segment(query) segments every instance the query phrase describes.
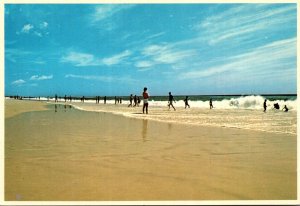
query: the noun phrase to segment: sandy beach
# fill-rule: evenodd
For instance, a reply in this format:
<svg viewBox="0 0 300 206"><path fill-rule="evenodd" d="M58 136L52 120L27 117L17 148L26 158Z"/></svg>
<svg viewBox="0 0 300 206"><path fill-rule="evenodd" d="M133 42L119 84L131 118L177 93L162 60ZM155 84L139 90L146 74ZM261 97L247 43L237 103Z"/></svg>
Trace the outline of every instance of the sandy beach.
<svg viewBox="0 0 300 206"><path fill-rule="evenodd" d="M125 108L99 105L99 112L84 111L58 104L56 113L53 103L32 101L5 100L5 201L98 201L119 200L123 201L154 200L297 200L297 136L292 128L291 133L285 133L265 131L256 131L248 128L242 129L223 127L206 126L199 124L180 124L176 121L165 121L156 117L169 112L158 109L151 115L151 106L149 117L140 113L141 108ZM74 104L86 110L96 105L88 105ZM127 115L118 115L119 110L129 110ZM171 115L176 116L174 111Z"/></svg>

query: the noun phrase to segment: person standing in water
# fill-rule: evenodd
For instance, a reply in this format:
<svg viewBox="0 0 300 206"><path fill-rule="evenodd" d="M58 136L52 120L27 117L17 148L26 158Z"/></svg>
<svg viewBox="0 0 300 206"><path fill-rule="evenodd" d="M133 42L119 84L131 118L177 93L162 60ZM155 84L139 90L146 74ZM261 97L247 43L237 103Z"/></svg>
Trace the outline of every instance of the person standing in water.
<svg viewBox="0 0 300 206"><path fill-rule="evenodd" d="M175 107L173 105L173 100L175 104L176 103L172 94L171 93L170 91L169 94L169 102L168 106L170 110L170 106L172 106L174 110L175 111L176 111Z"/></svg>
<svg viewBox="0 0 300 206"><path fill-rule="evenodd" d="M264 112L266 112L267 106L266 101L267 103L267 99L265 99L263 104L264 110Z"/></svg>
<svg viewBox="0 0 300 206"><path fill-rule="evenodd" d="M210 108L211 110L213 107L212 100L211 98L209 102Z"/></svg>
<svg viewBox="0 0 300 206"><path fill-rule="evenodd" d="M283 109L281 109L285 111L283 112L288 112L289 109L288 109L286 105L285 105Z"/></svg>
<svg viewBox="0 0 300 206"><path fill-rule="evenodd" d="M142 94L144 103L143 106L143 115L145 112L146 109L146 114L148 114L148 103L149 95L147 91L147 87L144 87L144 90Z"/></svg>
<svg viewBox="0 0 300 206"><path fill-rule="evenodd" d="M185 100L184 98L185 106L185 110L188 106L190 109L190 105L188 103L188 96L186 96Z"/></svg>
<svg viewBox="0 0 300 206"><path fill-rule="evenodd" d="M132 107L133 95L131 94L129 98L129 102L130 102L128 106L128 107Z"/></svg>

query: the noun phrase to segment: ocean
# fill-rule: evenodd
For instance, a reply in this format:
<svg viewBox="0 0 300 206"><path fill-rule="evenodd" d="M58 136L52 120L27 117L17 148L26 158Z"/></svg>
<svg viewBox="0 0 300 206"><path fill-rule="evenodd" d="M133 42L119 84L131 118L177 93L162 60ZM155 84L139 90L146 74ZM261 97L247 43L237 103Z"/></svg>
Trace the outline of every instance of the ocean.
<svg viewBox="0 0 300 206"><path fill-rule="evenodd" d="M278 103L281 109L286 105L289 110L297 110L297 95L293 94L283 94L285 95L186 95L174 96L175 101L174 106L179 107L185 107L184 98L188 96L188 102L191 107L200 108L209 108L209 100L212 99L213 103L214 109L256 109L261 110L263 107L264 100L267 99L267 105L268 109L273 108L275 103ZM166 106L168 103L168 96L151 96L149 100L149 105L156 107ZM122 104L129 104L129 96L117 96L116 98L122 100ZM96 102L96 96L85 96L85 102L92 103ZM108 96L106 103L109 104L115 104L115 96ZM80 102L82 97L72 97L72 102ZM38 100L38 97L22 97L25 99ZM58 97L59 102L65 102L64 97ZM100 103L104 103L104 97L100 95ZM48 100L48 97L40 97L40 100ZM53 101L55 97L49 97L49 100ZM121 102L117 102L118 105ZM69 100L66 101L69 102Z"/></svg>

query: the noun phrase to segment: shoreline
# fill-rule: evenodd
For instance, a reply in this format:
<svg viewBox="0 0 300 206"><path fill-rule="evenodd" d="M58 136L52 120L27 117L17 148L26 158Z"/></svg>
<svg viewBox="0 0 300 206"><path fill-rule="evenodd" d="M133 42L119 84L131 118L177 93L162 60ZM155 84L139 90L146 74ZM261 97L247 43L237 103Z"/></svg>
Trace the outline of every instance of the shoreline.
<svg viewBox="0 0 300 206"><path fill-rule="evenodd" d="M39 111L48 110L47 105L56 105L71 106L78 110L90 112L97 112L108 113L134 119L144 119L167 123L181 124L189 126L195 126L219 128L227 128L238 129L279 134L297 135L297 111L289 111L289 113L285 113L280 111L270 111L266 113L251 109L242 109L234 111L227 109L214 109L188 108L190 109L179 108L175 111L167 109L167 107L155 106L149 108L149 114L142 114L142 105L135 107L129 107L125 104L97 104L89 102L84 103L80 102L57 102L40 100L5 100L5 105L9 107L7 101L11 102L16 101L20 103L27 102L23 105L22 103L22 109L10 111L9 112L5 110L5 118L25 112L40 110ZM261 124L265 124L264 120L270 122L263 128L246 127L249 125L238 124L238 121L245 120L245 118L236 120L235 118L241 118L238 116L229 117L228 114L239 114L240 112L244 116L249 115L250 118L258 118L254 115L260 115L260 118L266 118L262 115L269 115L269 119L263 119L258 122L255 122L256 125ZM284 114L288 121L294 121L290 131L286 130L279 130L275 128L268 127L275 123L269 121L277 121L280 117L278 115ZM224 116L231 119L224 123L222 120L213 122L215 118L221 118ZM34 108L30 106L30 102L34 103ZM275 124L286 124L284 121ZM289 114L294 119L290 120ZM7 115L8 112L13 113ZM273 117L277 119L272 119ZM208 120L203 121L204 119ZM213 117L209 116L213 115Z"/></svg>

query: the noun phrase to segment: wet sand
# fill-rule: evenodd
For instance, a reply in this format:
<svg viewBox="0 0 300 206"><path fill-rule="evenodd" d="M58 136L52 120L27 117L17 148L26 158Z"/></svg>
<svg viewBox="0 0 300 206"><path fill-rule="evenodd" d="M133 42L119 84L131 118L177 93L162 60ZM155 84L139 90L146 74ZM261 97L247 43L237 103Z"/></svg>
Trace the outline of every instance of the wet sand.
<svg viewBox="0 0 300 206"><path fill-rule="evenodd" d="M5 100L5 200L76 201L136 200L295 200L297 196L297 189L296 158L297 152L296 135L290 134L279 134L230 128L208 127L192 125L185 125L124 117L107 113L79 111L73 108L66 108L62 105L58 107L55 113L54 106L39 102L11 101Z"/></svg>

